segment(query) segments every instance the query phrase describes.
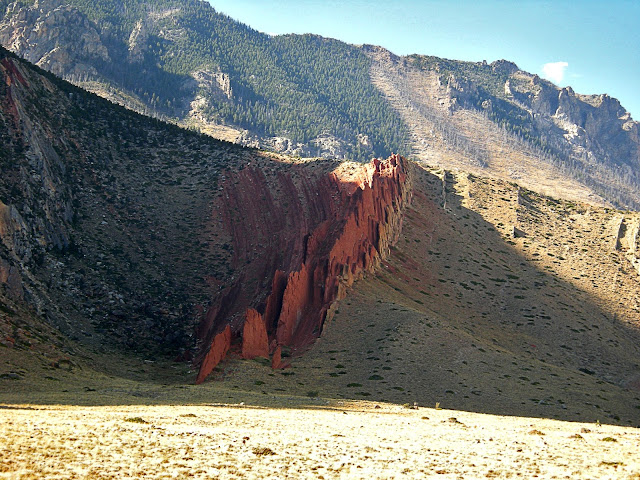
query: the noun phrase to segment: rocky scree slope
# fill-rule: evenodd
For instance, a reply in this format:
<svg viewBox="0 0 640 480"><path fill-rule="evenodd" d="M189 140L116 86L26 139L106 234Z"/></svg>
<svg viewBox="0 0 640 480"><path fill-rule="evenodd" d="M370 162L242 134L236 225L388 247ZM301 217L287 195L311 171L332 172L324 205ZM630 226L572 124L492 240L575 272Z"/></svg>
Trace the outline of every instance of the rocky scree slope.
<svg viewBox="0 0 640 480"><path fill-rule="evenodd" d="M517 182L547 194L597 203L600 197L620 207L636 208L640 205L638 172L640 164L639 126L617 100L606 95L580 95L569 87L559 88L535 75L522 71L513 63L502 60L489 64L457 61L419 55L399 57L380 47L364 45L363 49L372 60L371 78L409 125L413 157L428 164L461 169Z"/></svg>
<svg viewBox="0 0 640 480"><path fill-rule="evenodd" d="M246 358L274 355L274 367L282 366L282 346L296 351L309 345L320 333L333 303L357 277L374 269L399 234L402 211L409 200L411 188L405 160L398 156L364 165L325 160L294 161L225 143L135 114L39 71L2 49L0 90L2 133L2 180L0 184L0 278L5 304L20 304L70 337L99 345L105 340L144 354L173 353L202 365L198 381L202 381L233 346Z"/></svg>

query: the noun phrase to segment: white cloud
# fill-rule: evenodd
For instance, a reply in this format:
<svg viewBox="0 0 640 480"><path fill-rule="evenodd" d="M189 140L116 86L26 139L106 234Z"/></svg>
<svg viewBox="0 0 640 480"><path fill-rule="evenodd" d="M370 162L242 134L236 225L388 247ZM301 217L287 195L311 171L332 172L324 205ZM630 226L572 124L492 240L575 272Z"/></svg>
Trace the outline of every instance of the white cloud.
<svg viewBox="0 0 640 480"><path fill-rule="evenodd" d="M553 62L544 64L542 68L543 76L547 79L557 84L561 83L564 77L565 71L569 64L563 61L558 62Z"/></svg>

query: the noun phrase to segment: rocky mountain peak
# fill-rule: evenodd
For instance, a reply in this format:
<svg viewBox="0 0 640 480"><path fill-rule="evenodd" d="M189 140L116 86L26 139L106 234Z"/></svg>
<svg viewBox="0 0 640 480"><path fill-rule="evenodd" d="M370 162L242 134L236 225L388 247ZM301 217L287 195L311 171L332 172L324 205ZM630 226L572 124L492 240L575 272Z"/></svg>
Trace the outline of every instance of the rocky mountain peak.
<svg viewBox="0 0 640 480"><path fill-rule="evenodd" d="M507 60L502 59L492 62L490 65L493 71L497 73L510 75L518 71L519 71L519 67L514 63Z"/></svg>
<svg viewBox="0 0 640 480"><path fill-rule="evenodd" d="M60 76L95 76L97 71L93 63L97 61L109 62L111 60L107 49L103 43L95 26L82 12L57 0L39 0L30 6L26 6L21 2L13 2L7 8L4 21L0 22L0 43L35 64Z"/></svg>

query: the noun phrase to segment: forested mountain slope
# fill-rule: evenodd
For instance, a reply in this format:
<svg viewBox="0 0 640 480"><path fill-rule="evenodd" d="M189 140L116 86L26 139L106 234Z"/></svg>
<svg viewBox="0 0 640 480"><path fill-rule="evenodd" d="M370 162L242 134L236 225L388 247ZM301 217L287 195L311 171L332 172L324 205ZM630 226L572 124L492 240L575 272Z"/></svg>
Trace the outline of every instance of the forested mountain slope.
<svg viewBox="0 0 640 480"><path fill-rule="evenodd" d="M215 137L293 155L344 158L366 161L373 156L387 157L392 151L447 168L460 167L526 184L537 191L597 203L608 202L622 208L640 206L638 125L616 100L605 95L579 95L569 88L560 89L535 75L524 72L511 62L464 62L420 55L398 57L379 47L351 45L313 35L268 36L215 11L207 2L192 0L163 0L151 3L140 0L20 0L12 2L4 0L0 2L0 42L14 52L76 84L136 110L196 128Z"/></svg>
<svg viewBox="0 0 640 480"><path fill-rule="evenodd" d="M617 100L606 95L580 95L569 88L559 88L535 75L519 70L515 64L506 61L486 62L465 62L418 55L399 57L379 47L365 46L364 50L373 61L372 79L406 121L411 133L412 156L429 164L452 167L514 181L548 194L598 203L598 196L617 205L636 208L640 205L640 149L638 141L638 124Z"/></svg>
<svg viewBox="0 0 640 480"><path fill-rule="evenodd" d="M1 43L34 63L65 78L143 112L169 117L194 126L223 125L214 131L246 144L259 145L306 156L321 154L365 160L374 155L384 156L402 150L406 139L403 123L381 95L368 81L370 60L358 49L341 42L312 35L270 37L215 11L208 3L197 0L165 0L151 3L140 0L112 1L43 0L36 2L0 2L0 11L5 13L0 32Z"/></svg>

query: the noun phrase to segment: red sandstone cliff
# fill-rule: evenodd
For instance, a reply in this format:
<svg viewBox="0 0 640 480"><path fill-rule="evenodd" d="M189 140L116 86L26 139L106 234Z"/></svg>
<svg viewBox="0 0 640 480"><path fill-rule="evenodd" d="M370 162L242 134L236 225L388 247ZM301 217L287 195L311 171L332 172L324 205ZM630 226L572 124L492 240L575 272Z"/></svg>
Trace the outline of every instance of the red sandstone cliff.
<svg viewBox="0 0 640 480"><path fill-rule="evenodd" d="M396 241L400 232L403 209L411 196L406 161L397 155L385 160L374 160L367 165L344 164L327 174L314 172L312 164L294 165L290 168L270 170L249 166L239 172L226 172L222 194L214 207L212 222L221 222L233 248L232 261L236 276L234 283L219 292L202 321L197 333L201 348L196 360L200 365L197 383L202 382L235 344L244 359L273 354L273 368L282 368L281 345L296 351L309 345L320 335L324 323L331 314L331 304L344 296L346 288L365 272L371 272L388 253L390 245Z"/></svg>

